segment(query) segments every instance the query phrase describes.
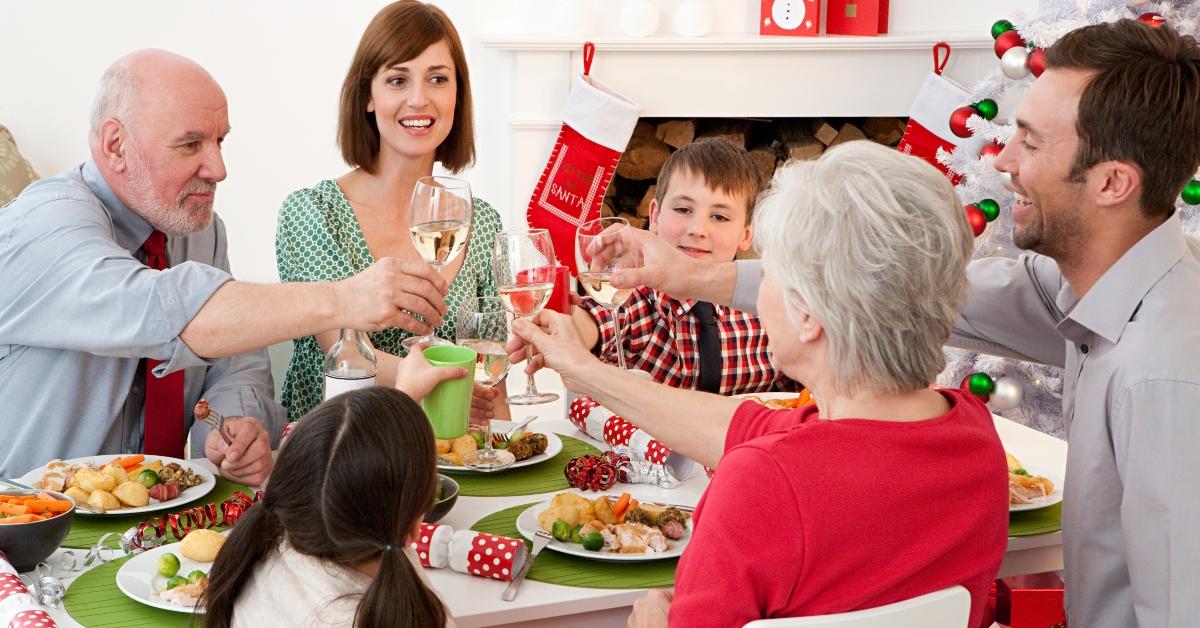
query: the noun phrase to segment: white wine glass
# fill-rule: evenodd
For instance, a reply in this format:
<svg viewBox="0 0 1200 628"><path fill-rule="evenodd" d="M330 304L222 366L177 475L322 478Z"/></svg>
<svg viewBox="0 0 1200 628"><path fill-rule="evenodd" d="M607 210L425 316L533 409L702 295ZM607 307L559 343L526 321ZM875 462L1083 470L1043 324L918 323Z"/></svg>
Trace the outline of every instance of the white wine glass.
<svg viewBox="0 0 1200 628"><path fill-rule="evenodd" d="M503 308L517 318L533 318L543 309L550 297L554 287L556 260L549 232L545 228L520 231L504 231L496 234L493 253L493 274ZM552 402L560 397L554 393L544 393L537 390L533 374L528 374L526 392L507 397L507 402L512 405L531 405ZM532 345L527 350L527 359L532 356Z"/></svg>
<svg viewBox="0 0 1200 628"><path fill-rule="evenodd" d="M633 293L631 288L614 288L611 283L611 274L625 265L625 257L618 255L609 256L603 263L593 257L593 252L600 250L605 239L610 238L624 229L630 228L630 224L626 219L618 217L609 217L588 221L579 226L576 232L575 242L577 266L579 270L578 280L588 295L608 311L614 322L617 365L623 370L627 368L624 351L621 325L617 315L618 307Z"/></svg>
<svg viewBox="0 0 1200 628"><path fill-rule="evenodd" d="M475 382L488 388L494 387L506 378L509 368L509 360L505 345L507 338L507 317L498 297L469 297L462 301L457 310L455 320L456 343L473 350L478 354L474 374ZM465 454L461 461L464 466L481 471L498 471L515 463L515 457L508 451L494 449L490 419L485 423L484 448Z"/></svg>
<svg viewBox="0 0 1200 628"><path fill-rule="evenodd" d="M438 271L457 257L464 249L468 241L473 209L473 200L469 183L462 179L444 176L428 176L419 178L414 187L410 206L409 229L412 241L420 256ZM421 337L412 336L404 340L403 345L408 351L420 343L431 345L452 344L435 336L431 333Z"/></svg>

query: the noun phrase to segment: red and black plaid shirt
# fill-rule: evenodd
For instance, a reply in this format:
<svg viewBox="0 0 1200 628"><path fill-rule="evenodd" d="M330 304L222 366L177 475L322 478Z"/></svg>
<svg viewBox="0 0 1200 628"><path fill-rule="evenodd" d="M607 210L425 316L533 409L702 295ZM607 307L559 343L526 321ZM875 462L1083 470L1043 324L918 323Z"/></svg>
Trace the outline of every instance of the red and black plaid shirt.
<svg viewBox="0 0 1200 628"><path fill-rule="evenodd" d="M695 300L679 301L663 293L644 286L635 290L617 311L622 327L622 336L627 367L648 371L655 381L677 388L699 389L700 360L699 345L700 321L690 312ZM798 392L804 386L791 380L772 366L767 353L768 339L757 316L728 307L714 306L721 344L722 370L719 393L723 395L771 391ZM595 320L599 328L598 355L610 363L616 363L615 326L610 312L589 297L580 304Z"/></svg>

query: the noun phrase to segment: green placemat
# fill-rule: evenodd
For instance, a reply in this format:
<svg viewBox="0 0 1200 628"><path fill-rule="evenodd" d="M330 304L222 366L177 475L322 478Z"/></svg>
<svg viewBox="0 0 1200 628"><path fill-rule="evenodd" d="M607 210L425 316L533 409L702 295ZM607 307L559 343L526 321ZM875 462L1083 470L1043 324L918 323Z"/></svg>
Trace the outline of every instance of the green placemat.
<svg viewBox="0 0 1200 628"><path fill-rule="evenodd" d="M164 511L148 512L123 516L105 517L84 515L77 512L73 518L70 531L62 546L70 548L89 549L106 533L113 532L119 535L146 519L162 516L198 505L210 503L219 503L232 496L234 492L241 491L253 497L253 491L242 485L218 477L214 489L206 495L191 502Z"/></svg>
<svg viewBox="0 0 1200 628"><path fill-rule="evenodd" d="M618 562L587 559L563 554L547 549L541 552L527 574L527 578L543 582L569 586L608 589L633 589L667 587L673 586L678 559L668 559L639 562ZM517 538L523 538L515 526L517 516L533 504L525 504L499 511L482 519L472 526L473 530ZM527 547L532 545L526 540Z"/></svg>
<svg viewBox="0 0 1200 628"><path fill-rule="evenodd" d="M453 477L460 487L460 495L468 496L487 497L530 495L563 490L570 488L564 474L564 468L571 459L578 456L600 453L598 449L582 440L558 434L564 446L560 453L546 461L517 469L495 473L457 472L443 472Z"/></svg>
<svg viewBox="0 0 1200 628"><path fill-rule="evenodd" d="M115 576L119 568L131 557L123 557L85 572L68 587L64 600L67 612L76 621L86 627L178 627L183 628L200 626L203 621L187 613L178 613L146 606L130 598L120 591L116 584Z"/></svg>
<svg viewBox="0 0 1200 628"><path fill-rule="evenodd" d="M1061 524L1062 502L1045 508L1010 513L1009 533L1010 537L1044 534L1056 532L1061 530Z"/></svg>

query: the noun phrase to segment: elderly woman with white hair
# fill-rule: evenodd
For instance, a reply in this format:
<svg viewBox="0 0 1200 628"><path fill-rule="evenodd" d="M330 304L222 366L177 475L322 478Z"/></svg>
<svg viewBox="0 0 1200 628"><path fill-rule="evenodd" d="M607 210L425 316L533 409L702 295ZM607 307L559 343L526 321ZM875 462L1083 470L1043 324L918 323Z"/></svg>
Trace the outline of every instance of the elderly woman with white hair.
<svg viewBox="0 0 1200 628"><path fill-rule="evenodd" d="M757 305L778 367L791 378L806 383L817 404L796 410L774 410L750 401L661 386L602 363L581 348L569 319L546 311L536 321L515 323L514 357L530 342L539 352L530 369L546 365L560 373L568 389L591 396L675 449L718 469L695 514L692 539L678 566L675 595L655 591L637 603L629 625L666 625L679 626L737 626L753 619L835 613L879 606L960 584L972 593L972 627L980 622L987 588L999 569L1007 537L1007 477L1004 453L987 409L979 400L959 390L929 387L944 364L942 349L965 297L972 236L952 187L935 169L919 160L865 141L840 145L813 162L794 163L780 169L760 202L754 228L766 271Z"/></svg>

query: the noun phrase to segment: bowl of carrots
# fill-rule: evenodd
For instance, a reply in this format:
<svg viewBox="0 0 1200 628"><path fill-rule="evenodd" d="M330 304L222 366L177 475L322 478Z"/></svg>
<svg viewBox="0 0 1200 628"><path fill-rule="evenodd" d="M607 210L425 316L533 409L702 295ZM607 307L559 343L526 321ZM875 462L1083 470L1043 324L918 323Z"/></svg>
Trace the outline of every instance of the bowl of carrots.
<svg viewBox="0 0 1200 628"><path fill-rule="evenodd" d="M0 550L19 573L30 570L58 549L68 534L75 509L75 501L65 494L51 491L17 489L0 491Z"/></svg>

